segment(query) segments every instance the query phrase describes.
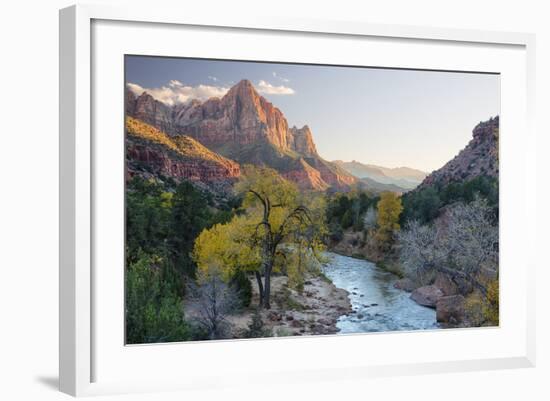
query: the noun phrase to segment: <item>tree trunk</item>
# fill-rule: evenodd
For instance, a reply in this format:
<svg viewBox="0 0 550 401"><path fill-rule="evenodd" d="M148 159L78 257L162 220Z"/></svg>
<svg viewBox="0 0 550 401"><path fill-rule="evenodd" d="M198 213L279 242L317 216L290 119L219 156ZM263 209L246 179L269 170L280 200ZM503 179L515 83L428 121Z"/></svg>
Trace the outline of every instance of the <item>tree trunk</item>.
<svg viewBox="0 0 550 401"><path fill-rule="evenodd" d="M256 271L255 274L259 290L259 305L260 307L263 306L264 294L264 289L260 272Z"/></svg>
<svg viewBox="0 0 550 401"><path fill-rule="evenodd" d="M266 232L263 245L262 254L262 270L264 277L264 286L263 307L266 309L270 309L270 280L271 272L273 264L273 256L271 236L271 232ZM267 220L264 226L269 227Z"/></svg>
<svg viewBox="0 0 550 401"><path fill-rule="evenodd" d="M271 270L270 268L266 268L264 282L265 282L264 291L263 307L266 309L270 309L270 286L271 288L270 282Z"/></svg>

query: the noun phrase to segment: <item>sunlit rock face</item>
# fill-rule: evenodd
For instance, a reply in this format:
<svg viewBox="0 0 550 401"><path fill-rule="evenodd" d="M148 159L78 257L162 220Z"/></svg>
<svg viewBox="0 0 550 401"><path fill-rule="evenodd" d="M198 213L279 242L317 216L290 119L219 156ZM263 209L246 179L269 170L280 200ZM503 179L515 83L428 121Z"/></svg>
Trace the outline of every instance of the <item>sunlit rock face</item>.
<svg viewBox="0 0 550 401"><path fill-rule="evenodd" d="M290 128L284 114L270 102L259 94L249 80L243 80L234 86L221 98L211 98L203 102L195 99L186 103L169 106L155 99L145 92L138 96L128 91L126 99L126 111L128 115L145 122L164 132L170 137L185 135L196 140L209 149L241 164L264 165L273 168L303 189L325 190L330 187L344 190L356 182L356 178L334 164L323 159L318 155L311 130L307 125L301 128Z"/></svg>
<svg viewBox="0 0 550 401"><path fill-rule="evenodd" d="M192 138L182 135L170 137L153 126L128 116L126 122L126 161L127 179L137 175L147 178L169 177L178 182L182 180L192 181L212 187L221 188L230 186L240 175L240 168L239 164L211 151Z"/></svg>

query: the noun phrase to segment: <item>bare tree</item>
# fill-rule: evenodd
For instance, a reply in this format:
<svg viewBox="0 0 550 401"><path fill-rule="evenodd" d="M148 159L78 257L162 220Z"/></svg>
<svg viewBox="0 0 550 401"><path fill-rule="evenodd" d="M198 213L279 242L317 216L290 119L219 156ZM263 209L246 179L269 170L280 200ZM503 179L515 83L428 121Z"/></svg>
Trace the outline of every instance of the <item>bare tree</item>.
<svg viewBox="0 0 550 401"><path fill-rule="evenodd" d="M482 272L496 273L498 269L498 244L499 240L498 227L492 224L491 214L491 210L487 203L484 199L478 198L468 204L459 203L449 211L449 221L446 238L447 240L447 246L454 260L454 265L459 266L460 270L471 275L476 275Z"/></svg>
<svg viewBox="0 0 550 401"><path fill-rule="evenodd" d="M477 198L469 204L458 203L449 208L442 219L437 224L421 225L416 221L410 222L407 227L398 234L401 261L408 275L424 284L433 278L435 272L443 273L453 280L460 279L468 282L486 296L487 290L485 282L480 278L484 275L495 275L498 271L498 227L492 224L491 210L486 201L482 198Z"/></svg>
<svg viewBox="0 0 550 401"><path fill-rule="evenodd" d="M400 248L400 258L406 274L409 277L422 285L428 284L434 277L435 268L446 262L445 254L441 249L437 231L435 227L431 225L421 225L417 220L409 222L405 230L401 230L398 234L398 241Z"/></svg>
<svg viewBox="0 0 550 401"><path fill-rule="evenodd" d="M227 316L240 306L237 292L233 287L224 282L218 274L210 274L201 278L198 285L194 285L190 288L192 308L197 314L194 320L200 327L206 331L209 339L219 339L228 337L231 327L230 323L227 320Z"/></svg>
<svg viewBox="0 0 550 401"><path fill-rule="evenodd" d="M367 210L364 217L364 228L367 229L373 229L376 227L377 217L377 212L375 207L371 206Z"/></svg>

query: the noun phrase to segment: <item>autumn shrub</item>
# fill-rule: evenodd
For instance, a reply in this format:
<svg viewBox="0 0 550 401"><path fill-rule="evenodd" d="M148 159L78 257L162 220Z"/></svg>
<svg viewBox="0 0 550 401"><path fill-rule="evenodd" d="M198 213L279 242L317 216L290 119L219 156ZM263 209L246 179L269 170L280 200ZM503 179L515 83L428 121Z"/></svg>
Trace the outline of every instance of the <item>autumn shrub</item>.
<svg viewBox="0 0 550 401"><path fill-rule="evenodd" d="M465 304L465 314L468 324L475 327L484 326L498 326L499 322L499 283L498 278L489 282L487 286L487 292L484 297L479 291L472 292L466 299Z"/></svg>
<svg viewBox="0 0 550 401"><path fill-rule="evenodd" d="M483 307L483 314L486 321L488 325L495 326L499 326L499 280L495 279L488 284L487 289L487 294L486 301Z"/></svg>
<svg viewBox="0 0 550 401"><path fill-rule="evenodd" d="M482 296L479 292L474 292L466 297L464 305L465 311L464 310L465 319L468 325L468 326L477 327L482 326L485 320L484 315L484 304Z"/></svg>

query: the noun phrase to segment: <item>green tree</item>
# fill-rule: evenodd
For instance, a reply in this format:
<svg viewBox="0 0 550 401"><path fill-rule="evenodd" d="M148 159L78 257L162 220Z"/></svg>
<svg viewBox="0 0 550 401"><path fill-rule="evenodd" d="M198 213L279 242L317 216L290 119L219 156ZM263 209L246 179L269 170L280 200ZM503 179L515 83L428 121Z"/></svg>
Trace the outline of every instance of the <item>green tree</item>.
<svg viewBox="0 0 550 401"><path fill-rule="evenodd" d="M177 269L182 276L195 278L196 272L196 265L190 255L193 249L195 239L204 228L207 227L212 217L206 198L191 183L184 181L177 186L174 194L171 200L171 208L170 223L167 238L167 245L172 256Z"/></svg>
<svg viewBox="0 0 550 401"><path fill-rule="evenodd" d="M341 225L343 229L347 229L351 227L353 224L353 216L352 211L353 210L349 209L343 214L341 221Z"/></svg>
<svg viewBox="0 0 550 401"><path fill-rule="evenodd" d="M156 256L150 256L140 253L136 261L127 266L126 277L126 342L132 344L158 342L183 341L191 339L191 332L184 318L181 298L163 284L162 275L162 259Z"/></svg>
<svg viewBox="0 0 550 401"><path fill-rule="evenodd" d="M170 221L171 205L170 200L173 195L169 192L165 191L162 185L151 181L146 181L138 176L129 182L126 194L126 237L127 257L130 262L135 262L140 251L150 254L156 253L163 248L167 237L167 229Z"/></svg>
<svg viewBox="0 0 550 401"><path fill-rule="evenodd" d="M438 216L440 208L442 204L438 190L434 187L427 187L414 192L408 193L403 196L403 203L404 211L402 220L403 222L415 220L423 224L431 221Z"/></svg>

